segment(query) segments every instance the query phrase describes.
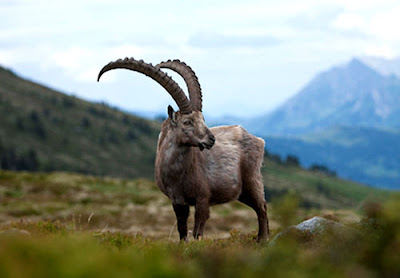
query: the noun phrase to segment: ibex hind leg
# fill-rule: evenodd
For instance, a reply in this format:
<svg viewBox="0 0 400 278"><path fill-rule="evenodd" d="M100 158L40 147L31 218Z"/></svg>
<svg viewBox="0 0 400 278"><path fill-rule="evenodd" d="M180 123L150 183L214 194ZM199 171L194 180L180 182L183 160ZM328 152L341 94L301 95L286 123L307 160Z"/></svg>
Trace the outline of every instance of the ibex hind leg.
<svg viewBox="0 0 400 278"><path fill-rule="evenodd" d="M265 199L262 181L258 180L253 180L247 182L243 187L243 191L238 200L243 203L254 209L256 213L258 218L259 230L257 238L257 241L260 242L266 239L269 234L269 224L267 210L267 203Z"/></svg>
<svg viewBox="0 0 400 278"><path fill-rule="evenodd" d="M180 236L180 240L182 240L186 242L188 241L187 234L188 233L187 226L187 220L189 216L190 210L189 206L173 204L173 208L176 215L178 231Z"/></svg>

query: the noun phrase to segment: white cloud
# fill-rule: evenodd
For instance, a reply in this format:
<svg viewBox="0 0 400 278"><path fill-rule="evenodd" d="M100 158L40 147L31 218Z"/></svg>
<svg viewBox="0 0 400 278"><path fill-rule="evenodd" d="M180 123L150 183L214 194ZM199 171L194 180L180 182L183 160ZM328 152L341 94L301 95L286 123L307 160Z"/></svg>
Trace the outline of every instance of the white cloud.
<svg viewBox="0 0 400 278"><path fill-rule="evenodd" d="M253 0L193 1L138 0L134 1L114 0L75 0L63 1L25 0L8 2L0 1L0 63L19 70L24 75L48 84L87 96L106 97L109 102L127 104L125 100L132 96L132 88L115 84L128 82L122 72L106 74L100 85L94 85L98 71L110 61L129 56L155 63L170 58L178 58L187 62L196 71L202 84L209 108L216 107L211 113L232 113L234 105L255 108L250 112L259 114L272 108L295 92L319 71L356 56L364 54L392 57L400 54L400 36L397 30L400 25L400 6L397 0L312 0L296 1L292 0L272 1ZM150 91L160 89L150 83L135 78L134 88ZM148 107L144 96L131 102L140 107ZM195 34L204 34L200 44L192 45ZM250 95L258 97L257 104L251 103ZM115 87L119 94L112 95L108 92ZM208 47L217 40L218 47ZM246 114L249 110L243 109L237 113ZM162 101L153 97L154 101ZM163 106L167 100L163 99Z"/></svg>
<svg viewBox="0 0 400 278"><path fill-rule="evenodd" d="M400 42L400 34L399 30L400 22L400 4L386 11L375 14L371 19L370 23L368 27L372 34L374 34L377 38L381 40L390 42L391 41L395 41Z"/></svg>
<svg viewBox="0 0 400 278"><path fill-rule="evenodd" d="M11 66L11 65L15 64L15 61L17 57L15 50L9 49L0 49L0 63Z"/></svg>
<svg viewBox="0 0 400 278"><path fill-rule="evenodd" d="M68 72L72 72L85 65L88 61L93 59L93 52L82 48L74 47L67 50L58 51L52 54L50 60L51 63L59 67Z"/></svg>
<svg viewBox="0 0 400 278"><path fill-rule="evenodd" d="M380 11L378 10L386 9L387 11L388 7L391 7L397 3L397 0L351 0L353 1L345 0L330 0L331 4L337 5L341 7L347 12L355 12L355 11L364 13L366 12L370 12L375 13Z"/></svg>
<svg viewBox="0 0 400 278"><path fill-rule="evenodd" d="M81 47L73 47L52 53L46 61L42 61L48 68L56 66L59 70L60 69L73 79L76 81L87 82L93 82L102 66L109 62L123 57L120 55L129 55L133 57L143 57L145 51L134 45L124 44L116 46L95 48ZM104 79L105 82L112 82L116 79L114 74L109 74Z"/></svg>
<svg viewBox="0 0 400 278"><path fill-rule="evenodd" d="M353 30L362 31L365 26L365 21L363 17L359 14L351 13L341 13L335 20L332 25L336 28L346 30Z"/></svg>
<svg viewBox="0 0 400 278"><path fill-rule="evenodd" d="M396 57L398 55L398 51L396 54L396 51L390 47L391 46L385 45L372 44L365 47L363 55L378 57L383 57L388 59L392 59Z"/></svg>

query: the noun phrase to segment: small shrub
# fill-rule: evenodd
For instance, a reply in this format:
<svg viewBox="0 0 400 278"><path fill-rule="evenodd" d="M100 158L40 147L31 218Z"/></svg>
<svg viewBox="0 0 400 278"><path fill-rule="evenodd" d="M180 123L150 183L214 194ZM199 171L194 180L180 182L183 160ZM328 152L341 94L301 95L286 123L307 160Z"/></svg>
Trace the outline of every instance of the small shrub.
<svg viewBox="0 0 400 278"><path fill-rule="evenodd" d="M52 234L62 232L62 233L66 233L67 231L66 227L59 221L41 221L36 224L38 229L40 233L45 234Z"/></svg>
<svg viewBox="0 0 400 278"><path fill-rule="evenodd" d="M286 158L285 165L291 166L294 167L299 167L300 164L299 161L298 157L297 157L293 155L288 155Z"/></svg>
<svg viewBox="0 0 400 278"><path fill-rule="evenodd" d="M300 202L300 197L293 192L289 192L289 193L279 198L275 199L272 203L272 211L274 218L280 225L280 227L284 228L294 224L298 221L297 217L297 213Z"/></svg>
<svg viewBox="0 0 400 278"><path fill-rule="evenodd" d="M94 236L97 240L100 243L105 245L106 246L119 249L126 248L132 246L132 239L129 235L118 232L119 233L104 232L106 233L95 233Z"/></svg>

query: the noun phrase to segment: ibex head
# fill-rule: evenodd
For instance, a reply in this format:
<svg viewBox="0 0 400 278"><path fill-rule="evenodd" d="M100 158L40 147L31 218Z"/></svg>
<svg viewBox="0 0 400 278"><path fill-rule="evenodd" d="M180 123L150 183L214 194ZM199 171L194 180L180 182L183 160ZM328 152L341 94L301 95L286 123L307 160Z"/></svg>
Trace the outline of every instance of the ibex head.
<svg viewBox="0 0 400 278"><path fill-rule="evenodd" d="M123 68L133 70L144 74L157 82L166 89L175 101L181 111L175 112L171 106L168 107L168 112L169 118L166 120L174 132L178 144L188 146L199 147L201 151L205 148L209 149L215 144L215 138L206 125L204 119L202 112L202 100L201 87L195 74L191 68L184 63L178 60L163 62L154 67L153 65L145 63L142 60L138 61L132 58L125 58L124 60L120 59L110 63L103 67L99 74L98 79L107 71L118 68ZM189 93L190 101L186 96L177 83L169 76L160 69L163 68L168 68L175 71L183 77L187 85Z"/></svg>
<svg viewBox="0 0 400 278"><path fill-rule="evenodd" d="M179 112L175 112L171 106L168 106L168 112L169 118L166 120L169 121L170 127L174 132L178 141L177 143L187 146L199 147L201 151L205 148L209 149L213 146L215 142L215 138L206 125L201 111L194 111L189 114L183 114Z"/></svg>

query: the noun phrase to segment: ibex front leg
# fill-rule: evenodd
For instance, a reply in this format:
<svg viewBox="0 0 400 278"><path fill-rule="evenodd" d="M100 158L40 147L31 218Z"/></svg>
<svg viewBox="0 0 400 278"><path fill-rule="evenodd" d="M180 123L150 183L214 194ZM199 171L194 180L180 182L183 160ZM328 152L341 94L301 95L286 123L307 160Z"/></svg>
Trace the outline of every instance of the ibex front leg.
<svg viewBox="0 0 400 278"><path fill-rule="evenodd" d="M176 215L177 221L177 226L180 237L180 240L184 240L186 242L188 241L187 236L187 220L189 216L189 212L190 212L189 206L183 205L173 204L173 208Z"/></svg>
<svg viewBox="0 0 400 278"><path fill-rule="evenodd" d="M201 239L203 235L206 221L209 217L209 204L208 200L206 201L197 201L196 205L195 206L195 219L194 232L193 234L195 239Z"/></svg>

